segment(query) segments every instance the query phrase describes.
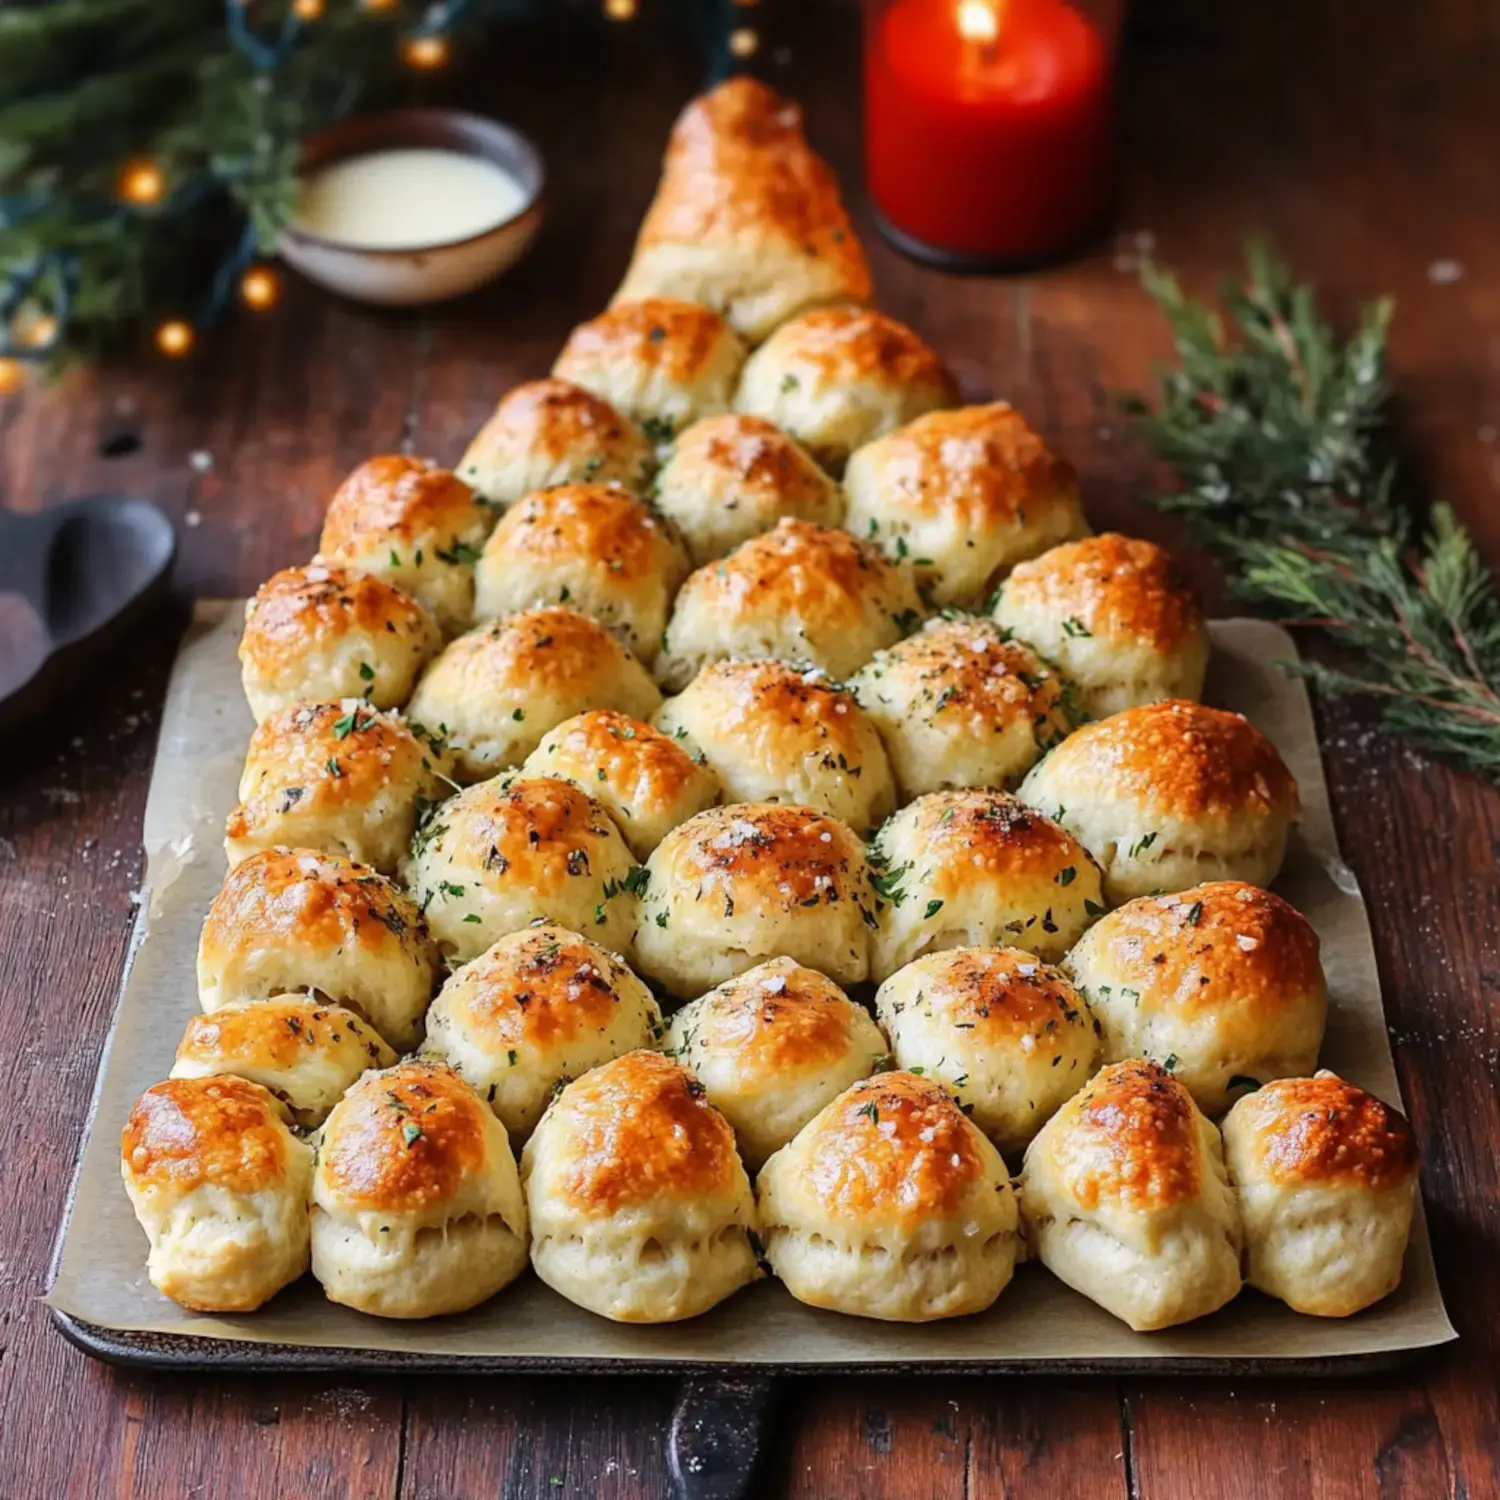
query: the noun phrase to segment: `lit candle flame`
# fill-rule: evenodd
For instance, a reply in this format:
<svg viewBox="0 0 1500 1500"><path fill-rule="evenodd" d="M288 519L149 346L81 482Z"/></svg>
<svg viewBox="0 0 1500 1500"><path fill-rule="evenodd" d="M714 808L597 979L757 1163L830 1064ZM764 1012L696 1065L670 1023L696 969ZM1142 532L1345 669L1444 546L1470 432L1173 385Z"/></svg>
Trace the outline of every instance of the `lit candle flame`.
<svg viewBox="0 0 1500 1500"><path fill-rule="evenodd" d="M982 45L996 42L1000 28L999 6L992 0L959 0L956 13L959 32L966 41Z"/></svg>

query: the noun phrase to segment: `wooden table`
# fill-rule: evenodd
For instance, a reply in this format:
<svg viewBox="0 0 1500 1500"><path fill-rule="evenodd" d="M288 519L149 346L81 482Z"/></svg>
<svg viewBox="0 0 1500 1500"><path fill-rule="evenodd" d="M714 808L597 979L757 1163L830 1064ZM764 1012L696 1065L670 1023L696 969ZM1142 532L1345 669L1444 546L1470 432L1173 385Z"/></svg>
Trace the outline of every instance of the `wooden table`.
<svg viewBox="0 0 1500 1500"><path fill-rule="evenodd" d="M969 395L1012 397L1080 467L1094 524L1166 535L1133 501L1153 476L1113 410L1111 392L1142 383L1165 338L1128 264L1149 240L1201 290L1232 266L1247 231L1267 230L1341 317L1382 290L1399 297L1394 353L1401 425L1431 493L1448 496L1500 562L1500 192L1494 145L1500 138L1500 19L1487 0L1324 0L1302 7L1180 1L1178 11L1138 7L1123 111L1129 168L1120 243L1067 270L1020 281L952 280L912 266L871 242L882 303L948 354ZM12 1110L0 1203L0 1497L598 1497L663 1496L661 1435L675 1392L670 1380L214 1378L115 1372L65 1345L38 1302L119 977L138 879L143 795L180 614L133 638L120 664L40 731L0 790L0 1064ZM1495 1085L1500 1029L1486 993L1500 985L1500 794L1390 742L1345 709L1323 714L1327 762L1345 851L1369 898L1404 1095L1421 1141L1424 1188L1458 1346L1398 1376L1327 1383L838 1379L789 1383L763 1493L803 1500L954 1497L1488 1496L1500 1492L1500 1114ZM182 523L179 595L236 595L312 551L326 497L345 471L368 454L405 447L450 462L506 387L545 370L568 327L602 306L623 266L671 115L697 82L695 60L626 27L589 43L545 32L504 43L477 73L476 95L538 136L553 168L553 212L544 241L511 280L430 317L375 317L296 286L276 313L217 331L195 361L88 374L0 406L0 498L22 509L109 487L150 494ZM854 13L787 4L761 55L767 76L806 102L813 133L857 198L859 127Z"/></svg>

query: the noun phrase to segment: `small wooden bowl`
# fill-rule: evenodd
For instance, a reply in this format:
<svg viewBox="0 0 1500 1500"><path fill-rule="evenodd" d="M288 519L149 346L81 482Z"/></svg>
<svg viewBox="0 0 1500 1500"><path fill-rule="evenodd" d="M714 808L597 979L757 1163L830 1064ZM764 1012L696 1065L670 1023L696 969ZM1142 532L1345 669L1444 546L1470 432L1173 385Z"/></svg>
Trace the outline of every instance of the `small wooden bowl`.
<svg viewBox="0 0 1500 1500"><path fill-rule="evenodd" d="M416 148L448 150L480 157L502 167L521 184L524 205L510 218L478 234L454 242L411 249L355 247L291 224L282 230L277 247L286 262L314 283L353 300L381 305L410 306L457 297L502 274L524 255L542 224L546 178L540 153L521 132L492 120L454 110L411 108L349 118L309 137L304 144L304 170L381 150Z"/></svg>

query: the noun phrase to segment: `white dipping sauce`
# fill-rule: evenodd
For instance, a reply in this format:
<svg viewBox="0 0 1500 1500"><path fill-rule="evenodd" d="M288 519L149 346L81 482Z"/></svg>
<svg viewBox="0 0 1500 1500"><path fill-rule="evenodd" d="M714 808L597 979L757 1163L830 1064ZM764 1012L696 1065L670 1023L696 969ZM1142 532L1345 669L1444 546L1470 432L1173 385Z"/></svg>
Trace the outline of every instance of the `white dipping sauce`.
<svg viewBox="0 0 1500 1500"><path fill-rule="evenodd" d="M411 148L378 151L333 162L304 176L294 224L312 233L354 248L396 250L421 249L450 244L484 233L516 215L526 204L526 194L519 181L499 165L478 156L450 150Z"/></svg>

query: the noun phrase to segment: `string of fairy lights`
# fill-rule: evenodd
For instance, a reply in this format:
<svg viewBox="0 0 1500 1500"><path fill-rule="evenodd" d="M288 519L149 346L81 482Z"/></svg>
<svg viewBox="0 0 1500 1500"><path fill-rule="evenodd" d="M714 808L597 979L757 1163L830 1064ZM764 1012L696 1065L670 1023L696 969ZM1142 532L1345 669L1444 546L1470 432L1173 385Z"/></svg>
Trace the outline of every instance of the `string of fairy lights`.
<svg viewBox="0 0 1500 1500"><path fill-rule="evenodd" d="M70 287L65 273L63 307L51 311L24 297L11 296L8 307L0 308L0 397L24 389L31 372L47 362L60 340ZM233 300L250 313L265 314L277 307L283 295L281 273L267 256L257 253L254 233L249 227L216 278L215 298L221 303ZM255 35L246 16L251 0L226 0L226 13L231 40L264 70L267 89L271 69L297 42L300 31L323 20L329 0L291 0L279 37L267 40ZM414 73L436 73L450 66L455 55L454 27L468 0L435 0L416 25L395 39L398 62ZM114 181L114 198L120 208L144 215L163 210L171 202L173 187L168 171L156 160L136 158L123 163ZM191 354L198 345L200 330L212 317L170 316L157 321L150 334L152 348L162 357L177 361ZM721 40L728 57L740 61L753 57L760 48L759 31L736 13L754 8L760 0L724 0L736 19ZM596 0L603 18L612 23L627 24L638 16L642 0ZM397 10L401 0L355 0L360 9L373 15Z"/></svg>

